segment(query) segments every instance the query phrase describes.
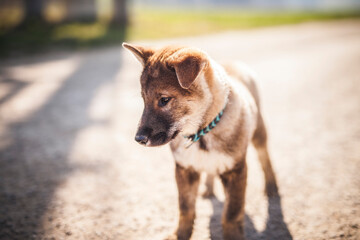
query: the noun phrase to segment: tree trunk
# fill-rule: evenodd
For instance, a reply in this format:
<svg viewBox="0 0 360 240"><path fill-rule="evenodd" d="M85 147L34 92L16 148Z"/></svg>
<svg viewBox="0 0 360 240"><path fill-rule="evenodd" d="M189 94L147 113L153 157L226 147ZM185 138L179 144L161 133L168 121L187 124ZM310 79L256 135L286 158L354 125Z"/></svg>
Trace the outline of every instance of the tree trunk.
<svg viewBox="0 0 360 240"><path fill-rule="evenodd" d="M39 22L43 20L43 15L42 11L43 5L43 1L41 0L25 0L24 5L25 9L24 10L24 18L23 23L25 24L29 22Z"/></svg>
<svg viewBox="0 0 360 240"><path fill-rule="evenodd" d="M67 10L67 14L66 21L73 22L71 21L90 22L96 21L97 17L96 12L96 7L95 0L66 0Z"/></svg>
<svg viewBox="0 0 360 240"><path fill-rule="evenodd" d="M114 6L114 13L113 17L112 22L113 25L125 27L128 22L128 20L127 7L126 0L113 0Z"/></svg>

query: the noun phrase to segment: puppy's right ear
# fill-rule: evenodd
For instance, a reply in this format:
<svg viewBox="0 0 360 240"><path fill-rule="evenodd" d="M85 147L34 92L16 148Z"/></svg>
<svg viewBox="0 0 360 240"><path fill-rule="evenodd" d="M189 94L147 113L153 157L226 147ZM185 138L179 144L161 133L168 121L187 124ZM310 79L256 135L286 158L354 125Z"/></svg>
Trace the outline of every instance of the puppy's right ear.
<svg viewBox="0 0 360 240"><path fill-rule="evenodd" d="M152 54L153 56L154 51L152 49L139 46L132 45L124 42L122 45L122 46L128 50L133 53L133 54L144 67L148 59Z"/></svg>
<svg viewBox="0 0 360 240"><path fill-rule="evenodd" d="M201 51L197 49L191 48L184 48L179 50L173 54L168 58L168 62L169 66L173 67L176 73L177 78L181 87L187 89L194 83L202 71L207 67L208 63L208 59L206 54Z"/></svg>

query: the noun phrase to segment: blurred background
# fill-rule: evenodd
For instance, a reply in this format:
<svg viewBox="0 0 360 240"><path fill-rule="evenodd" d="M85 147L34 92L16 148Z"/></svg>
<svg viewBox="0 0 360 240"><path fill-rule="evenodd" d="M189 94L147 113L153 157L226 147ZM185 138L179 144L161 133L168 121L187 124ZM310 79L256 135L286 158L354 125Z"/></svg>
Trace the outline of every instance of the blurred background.
<svg viewBox="0 0 360 240"><path fill-rule="evenodd" d="M23 52L33 52L50 47L68 47L77 48L92 47L102 45L117 44L125 39L130 40L154 39L204 34L234 29L242 29L298 23L317 20L326 20L358 17L360 2L356 0L316 0L312 1L304 0L273 0L269 1L263 0L228 0L224 1L206 0L167 1L163 0L136 0L132 1L118 0L38 0L31 1L20 0L0 0L0 54Z"/></svg>
<svg viewBox="0 0 360 240"><path fill-rule="evenodd" d="M269 148L280 191L280 197L267 199L263 194L264 184L262 171L252 147L248 151L248 183L246 199L245 233L248 239L354 239L360 239L360 22L360 0L354 0L166 0L0 0L0 239L164 239L174 231L178 220L177 193L174 175L174 162L168 146L156 148L144 148L133 140L143 107L139 79L141 66L132 55L121 48L122 41L153 47L176 44L200 47L217 61L243 61L257 72L263 112L269 135ZM221 219L224 197L220 181L215 179L215 197L208 199L200 197L205 188L200 186L193 240L222 239Z"/></svg>

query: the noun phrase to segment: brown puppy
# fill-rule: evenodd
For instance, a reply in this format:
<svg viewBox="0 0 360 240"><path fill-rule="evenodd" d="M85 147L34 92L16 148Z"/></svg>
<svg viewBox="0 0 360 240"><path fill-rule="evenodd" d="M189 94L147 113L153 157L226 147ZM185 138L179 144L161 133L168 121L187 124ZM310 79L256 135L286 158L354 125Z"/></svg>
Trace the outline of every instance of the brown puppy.
<svg viewBox="0 0 360 240"><path fill-rule="evenodd" d="M224 186L226 198L222 220L224 239L244 239L244 205L247 174L246 155L248 145L251 140L257 150L258 154L265 176L267 195L277 194L276 180L271 165L267 150L266 131L260 111L257 90L251 73L242 65L233 65L221 66L214 61L205 53L199 49L186 47L167 47L157 50L123 43L124 47L132 52L143 65L143 71L141 77L141 91L145 106L135 140L146 146L157 146L169 143L176 162L176 180L178 184L180 216L177 232L177 239L187 239L191 237L195 215L195 204L200 177L200 173L204 170L210 176L219 175ZM212 183L211 176L208 180L208 193L212 193Z"/></svg>

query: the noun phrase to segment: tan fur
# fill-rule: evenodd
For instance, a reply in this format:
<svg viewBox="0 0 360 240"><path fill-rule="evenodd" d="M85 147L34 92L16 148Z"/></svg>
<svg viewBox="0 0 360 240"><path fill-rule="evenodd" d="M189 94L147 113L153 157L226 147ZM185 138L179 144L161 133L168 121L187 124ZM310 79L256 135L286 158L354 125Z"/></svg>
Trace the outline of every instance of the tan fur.
<svg viewBox="0 0 360 240"><path fill-rule="evenodd" d="M199 173L190 168L184 168L176 163L176 174L175 174L178 187L179 197L179 201L180 215L178 228L177 233L179 239L189 239L191 235L195 218L195 200L197 193L199 183L200 175Z"/></svg>
<svg viewBox="0 0 360 240"><path fill-rule="evenodd" d="M267 195L277 194L276 180L272 168L267 150L267 139L265 126L259 108L259 98L254 79L254 74L241 64L229 64L222 66L217 63L201 50L187 47L166 47L156 51L142 47L124 44L139 60L143 64L144 68L141 78L142 94L145 104L145 108L139 127L138 134L146 138L146 146L156 146L169 143L176 162L176 177L179 193L179 203L180 215L179 226L176 234L178 239L190 239L192 228L195 217L195 204L200 172L204 171L211 175L219 175L224 186L226 198L222 220L224 239L244 239L243 223L246 182L246 153L248 144L252 141L257 150L260 162L264 171ZM195 133L209 124L226 105L221 121L207 134L189 148L186 148L187 141L184 137ZM211 176L207 182L208 192L212 194ZM163 96L170 100L165 104L161 103Z"/></svg>

